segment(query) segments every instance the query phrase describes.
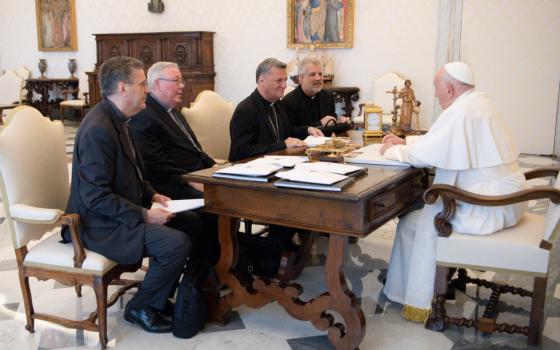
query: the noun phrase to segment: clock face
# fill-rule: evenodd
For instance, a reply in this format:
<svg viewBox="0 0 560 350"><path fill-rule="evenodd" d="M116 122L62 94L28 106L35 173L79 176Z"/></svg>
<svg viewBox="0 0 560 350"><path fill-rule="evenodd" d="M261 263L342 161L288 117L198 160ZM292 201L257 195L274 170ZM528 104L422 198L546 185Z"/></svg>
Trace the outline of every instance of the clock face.
<svg viewBox="0 0 560 350"><path fill-rule="evenodd" d="M375 113L369 113L367 116L367 130L381 130L381 114Z"/></svg>

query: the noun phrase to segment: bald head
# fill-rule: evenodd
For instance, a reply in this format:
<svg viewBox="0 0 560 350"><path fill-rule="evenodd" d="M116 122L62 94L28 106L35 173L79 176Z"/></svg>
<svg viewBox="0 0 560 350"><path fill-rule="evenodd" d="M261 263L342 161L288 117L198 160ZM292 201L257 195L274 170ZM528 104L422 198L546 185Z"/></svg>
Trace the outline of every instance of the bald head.
<svg viewBox="0 0 560 350"><path fill-rule="evenodd" d="M437 98L440 105L444 110L454 103L454 101L465 92L473 88L474 85L467 84L460 81L453 77L446 71L444 67L441 67L436 73L434 78L435 96Z"/></svg>

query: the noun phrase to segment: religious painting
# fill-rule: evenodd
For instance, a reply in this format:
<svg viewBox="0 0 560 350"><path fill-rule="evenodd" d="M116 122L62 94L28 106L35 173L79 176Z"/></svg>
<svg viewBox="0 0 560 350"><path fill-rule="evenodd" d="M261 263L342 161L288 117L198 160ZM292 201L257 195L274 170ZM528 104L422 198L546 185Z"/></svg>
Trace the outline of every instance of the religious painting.
<svg viewBox="0 0 560 350"><path fill-rule="evenodd" d="M36 12L38 43L39 51L77 51L77 46L76 24L75 9L75 0L36 0Z"/></svg>
<svg viewBox="0 0 560 350"><path fill-rule="evenodd" d="M351 48L353 45L353 30L354 0L288 0L288 48Z"/></svg>

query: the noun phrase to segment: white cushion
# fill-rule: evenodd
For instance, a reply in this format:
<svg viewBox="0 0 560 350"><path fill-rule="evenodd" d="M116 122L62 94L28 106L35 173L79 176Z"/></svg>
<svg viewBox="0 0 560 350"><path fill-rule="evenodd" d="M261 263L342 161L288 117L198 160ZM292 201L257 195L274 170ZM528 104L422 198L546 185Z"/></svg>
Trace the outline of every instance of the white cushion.
<svg viewBox="0 0 560 350"><path fill-rule="evenodd" d="M448 238L438 236L437 243L437 264L452 266L460 266L531 273L532 274L547 274L549 251L538 247L543 237L545 222L545 217L533 214L526 213L516 226L488 235L470 235L453 232Z"/></svg>
<svg viewBox="0 0 560 350"><path fill-rule="evenodd" d="M86 249L86 258L83 263L81 269L75 268L73 258L74 256L73 243L64 244L59 242L61 239L59 227L47 238L40 241L31 248L25 258L24 262L24 266L44 267L77 273L102 275L107 271L116 266L115 262L95 252L90 251Z"/></svg>
<svg viewBox="0 0 560 350"><path fill-rule="evenodd" d="M74 100L68 100L60 102L60 105L64 106L75 107L81 107L85 106L85 102L84 100L76 99Z"/></svg>

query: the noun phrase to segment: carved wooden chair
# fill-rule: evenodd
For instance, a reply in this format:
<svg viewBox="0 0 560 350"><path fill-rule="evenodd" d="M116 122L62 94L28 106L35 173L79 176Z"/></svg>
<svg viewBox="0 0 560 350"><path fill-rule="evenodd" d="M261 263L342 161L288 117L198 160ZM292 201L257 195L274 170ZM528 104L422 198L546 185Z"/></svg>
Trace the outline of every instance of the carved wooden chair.
<svg viewBox="0 0 560 350"><path fill-rule="evenodd" d="M65 111L69 109L73 109L78 110L80 121L85 115L85 110L90 107L89 102L89 92L87 92L88 86L88 78L84 71L79 74L79 89L67 90L62 91L62 94L68 98L68 96L73 96L70 98L63 101L59 103L60 113L60 120L63 121L65 116ZM73 97L76 93L79 97L79 92L82 92L82 96L75 99Z"/></svg>
<svg viewBox="0 0 560 350"><path fill-rule="evenodd" d="M437 242L437 263L439 267L436 280L450 278L453 272L440 267L461 268L469 268L487 271L494 271L534 276L533 291L507 285L503 283L489 281L469 277L463 269L459 274L459 279L454 281L454 285L465 287L466 282L492 289L492 292L482 317L478 319L453 317L447 316L445 308L446 292L437 288L431 314L426 324L426 328L442 332L448 325L475 327L483 333L504 332L528 335L527 343L531 345L538 344L542 329L543 310L548 274L550 253L558 237L560 216L560 177L553 186L537 186L505 196L483 196L470 193L449 185L434 185L425 192L424 199L428 204L433 204L440 196L443 203L443 210L433 220L439 235ZM546 216L526 213L517 225L492 234L483 236L460 234L453 231L450 221L455 211L457 201L486 206L499 206L544 198L550 199L551 202ZM525 326L497 322L496 306L502 293L507 293L532 298L529 325ZM543 177L557 177L560 168L542 168L525 173L527 180Z"/></svg>
<svg viewBox="0 0 560 350"><path fill-rule="evenodd" d="M78 230L79 215L64 212L69 194L69 179L63 127L62 122L49 120L33 107L23 106L16 109L9 123L0 133L0 190L2 194L7 225L15 251L26 318L26 329L33 333L35 319L53 322L69 328L98 331L102 350L107 346L107 308L114 304L125 291L137 285L137 281L124 280L118 279L122 273L135 271L138 266L121 266L99 254L83 248ZM70 320L57 315L35 312L29 284L30 276L42 280L53 279L65 285L74 286L78 297L81 297L81 285L87 285L93 288L96 297L97 309L84 320ZM60 224L69 225L71 232L73 243L66 244L60 243ZM109 284L122 285L108 300L107 291ZM30 245L30 241L37 241Z"/></svg>

